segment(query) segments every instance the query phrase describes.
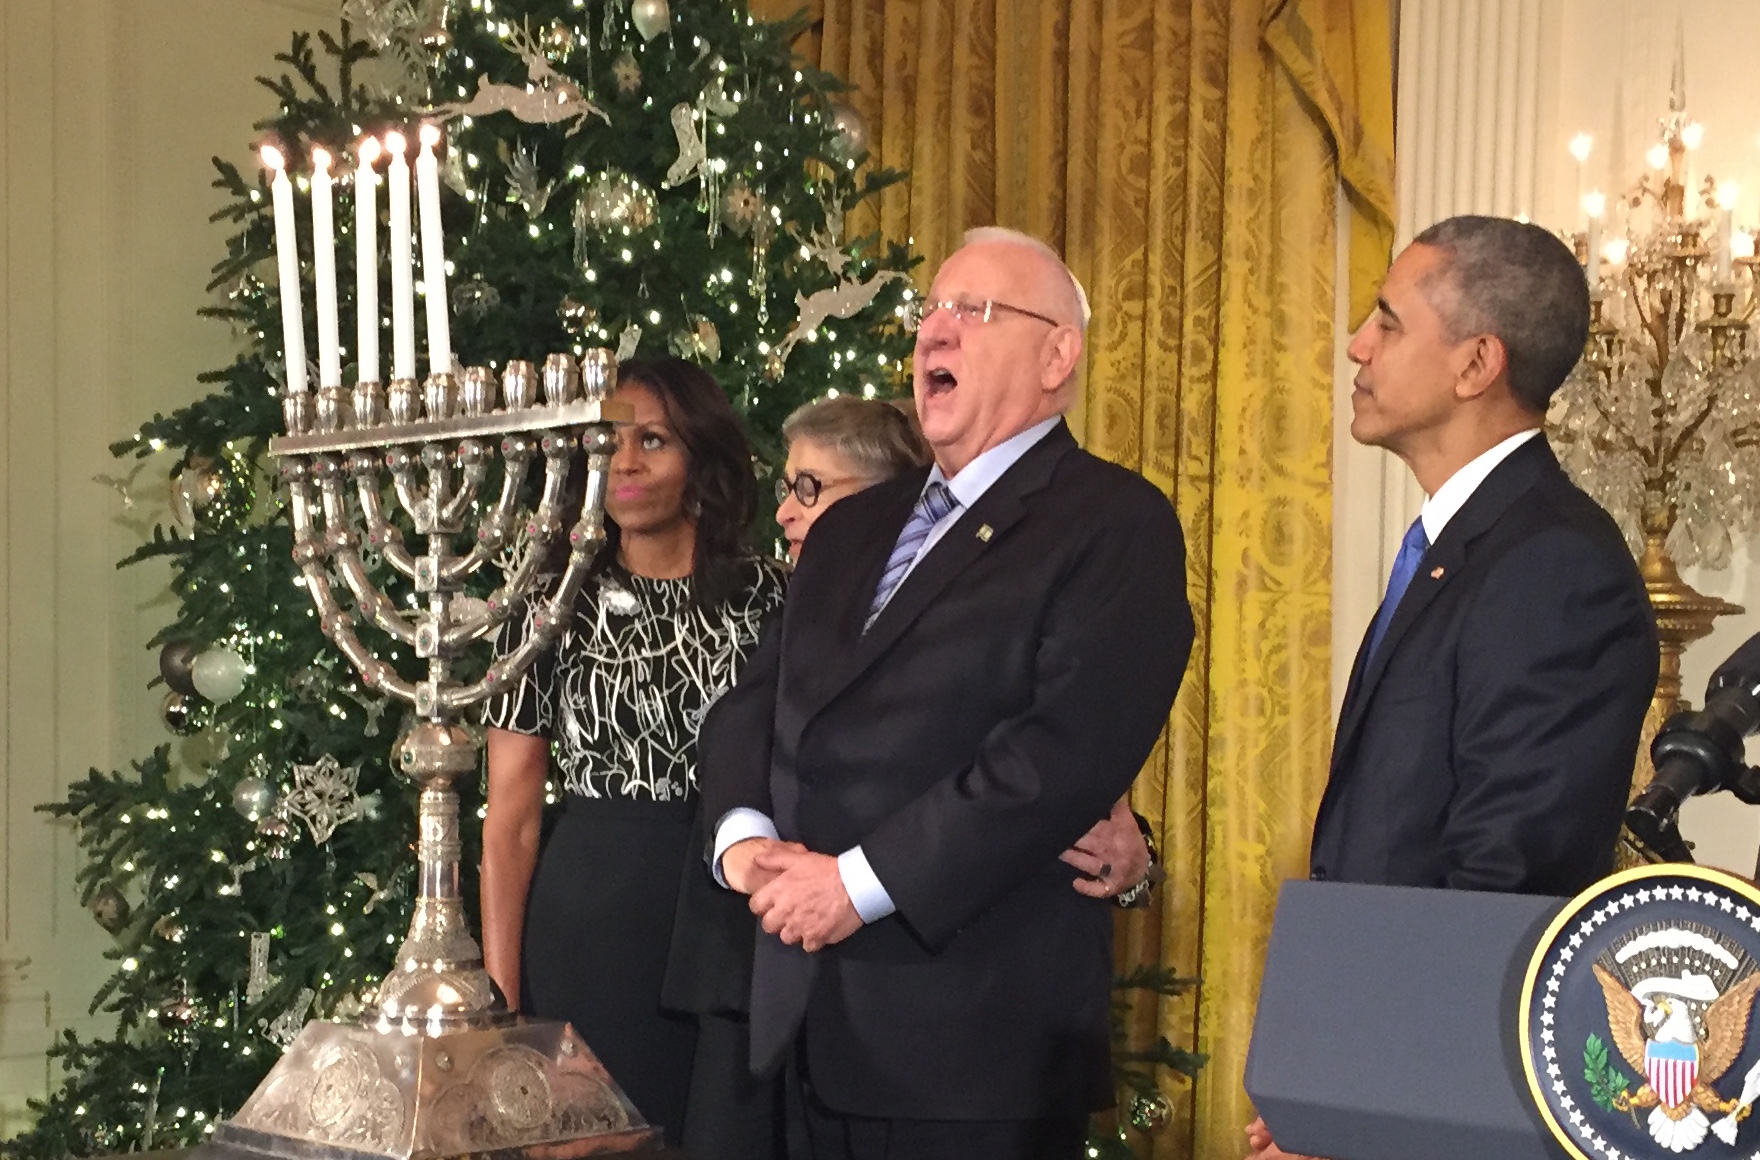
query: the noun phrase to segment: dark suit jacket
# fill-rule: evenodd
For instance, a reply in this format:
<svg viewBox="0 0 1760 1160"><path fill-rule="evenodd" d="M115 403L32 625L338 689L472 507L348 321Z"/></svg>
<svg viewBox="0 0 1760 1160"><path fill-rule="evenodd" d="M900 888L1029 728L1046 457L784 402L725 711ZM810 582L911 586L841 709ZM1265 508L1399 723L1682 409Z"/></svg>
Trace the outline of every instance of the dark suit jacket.
<svg viewBox="0 0 1760 1160"><path fill-rule="evenodd" d="M754 1066L772 1066L803 1032L815 1094L834 1110L865 1116L940 1119L1017 1119L1088 1110L1111 1102L1107 1057L1112 907L1071 890L1072 871L1057 858L1126 792L1167 719L1193 640L1179 525L1166 498L1142 478L1081 451L1061 424L1012 466L921 559L868 632L861 631L884 564L925 480L919 470L841 501L815 523L776 632L769 635L704 732L700 775L708 818L742 805L767 812L783 836L833 856L859 844L898 911L813 956L759 934L751 999Z"/></svg>
<svg viewBox="0 0 1760 1160"><path fill-rule="evenodd" d="M1658 674L1658 639L1642 579L1614 521L1566 478L1542 435L1522 445L1490 473L1429 548L1374 657L1358 654L1338 726L1329 781L1315 824L1310 866L1314 878L1385 884L1570 895L1610 871L1642 723Z"/></svg>

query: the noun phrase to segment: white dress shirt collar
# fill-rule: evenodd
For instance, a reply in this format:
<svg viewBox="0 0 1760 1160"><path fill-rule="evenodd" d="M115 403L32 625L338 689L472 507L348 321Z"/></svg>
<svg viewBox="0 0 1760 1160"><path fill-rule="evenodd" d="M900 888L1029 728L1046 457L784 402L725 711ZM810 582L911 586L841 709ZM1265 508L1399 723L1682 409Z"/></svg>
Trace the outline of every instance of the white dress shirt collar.
<svg viewBox="0 0 1760 1160"><path fill-rule="evenodd" d="M1540 428L1536 427L1515 434L1482 453L1458 470L1427 499L1420 512L1426 535L1431 544L1435 544L1447 524L1495 468L1522 445L1540 434Z"/></svg>
<svg viewBox="0 0 1760 1160"><path fill-rule="evenodd" d="M978 455L953 477L949 480L938 464L933 466L925 484L925 490L930 482L945 481L962 508L970 508L996 481L1000 476L1062 421L1062 415L1056 415L1031 426Z"/></svg>

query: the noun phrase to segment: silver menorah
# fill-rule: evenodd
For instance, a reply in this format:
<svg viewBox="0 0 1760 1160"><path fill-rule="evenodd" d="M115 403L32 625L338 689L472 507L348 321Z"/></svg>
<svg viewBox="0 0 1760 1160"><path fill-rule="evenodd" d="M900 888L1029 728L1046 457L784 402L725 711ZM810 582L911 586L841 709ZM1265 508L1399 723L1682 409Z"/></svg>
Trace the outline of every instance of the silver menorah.
<svg viewBox="0 0 1760 1160"><path fill-rule="evenodd" d="M559 634L605 536L603 509L615 422L629 420L628 407L606 401L617 375L612 352L593 348L579 360L553 353L541 367L514 360L499 378L485 367L389 384L290 391L283 400L288 434L270 441L288 493L296 561L325 633L370 687L413 706L415 721L394 746L394 763L420 787L417 896L410 930L361 1022L311 1022L233 1119L219 1128L209 1150L293 1158L367 1154L411 1160L488 1152L556 1158L645 1147L656 1137L572 1028L563 1023L512 1017L498 1000L466 918L459 887L459 807L453 780L479 769L480 735L458 722L463 711L508 688ZM473 682L456 678L453 664L465 649L492 633L525 601L537 601L527 639ZM364 622L426 662L425 679L408 680L364 644L357 630ZM363 560L364 541L417 597L402 611ZM465 581L499 559L507 566L487 603L460 600ZM539 592L541 565L566 534L567 566L547 592ZM570 479L583 455L585 492L578 519L565 528ZM390 501L399 506L426 548L412 552L387 512ZM535 507L521 498L536 460L544 461ZM498 454L503 473L492 506L481 496ZM469 517L480 510L474 545L458 553Z"/></svg>

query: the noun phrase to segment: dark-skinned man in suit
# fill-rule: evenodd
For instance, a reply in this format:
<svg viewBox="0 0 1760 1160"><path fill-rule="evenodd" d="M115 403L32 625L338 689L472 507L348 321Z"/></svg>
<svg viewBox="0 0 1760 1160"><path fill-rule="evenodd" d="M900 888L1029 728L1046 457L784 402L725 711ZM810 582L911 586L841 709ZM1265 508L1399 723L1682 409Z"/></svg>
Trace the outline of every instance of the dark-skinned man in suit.
<svg viewBox="0 0 1760 1160"><path fill-rule="evenodd" d="M978 230L939 269L917 334L915 402L936 463L842 500L813 525L779 625L715 712L700 769L707 816L717 819L711 862L729 885L748 894L763 924L754 960L751 1021L753 1067L796 1063L812 1157L840 1160L1079 1157L1088 1112L1111 1101L1107 1059L1111 911L1105 901L1070 890L1072 867L1059 856L1126 792L1166 721L1193 640L1180 528L1168 500L1143 478L1080 451L1061 418L1073 401L1088 309L1079 285L1055 253L1024 234Z"/></svg>
<svg viewBox="0 0 1760 1160"><path fill-rule="evenodd" d="M1590 302L1582 269L1567 246L1540 227L1501 218L1464 215L1421 232L1389 269L1374 314L1354 336L1347 354L1359 368L1352 397L1352 437L1400 456L1428 498L1400 548L1383 602L1359 649L1345 698L1311 848L1313 879L1570 896L1610 871L1642 724L1658 674L1657 637L1643 582L1614 520L1564 476L1541 431L1551 397L1584 351ZM1252 1160L1284 1156L1260 1120L1247 1129Z"/></svg>

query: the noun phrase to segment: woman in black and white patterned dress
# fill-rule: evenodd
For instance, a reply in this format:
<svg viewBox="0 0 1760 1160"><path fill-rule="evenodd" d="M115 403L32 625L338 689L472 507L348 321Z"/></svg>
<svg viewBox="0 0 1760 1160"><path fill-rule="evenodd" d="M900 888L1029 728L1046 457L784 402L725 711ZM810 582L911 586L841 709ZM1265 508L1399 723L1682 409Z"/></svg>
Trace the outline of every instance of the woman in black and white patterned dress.
<svg viewBox="0 0 1760 1160"><path fill-rule="evenodd" d="M644 1116L676 1143L682 1132L695 1032L691 1017L662 1010L661 995L683 867L702 860L694 842L696 739L702 714L739 674L766 613L781 603L785 580L780 565L751 556L743 540L757 505L748 444L723 391L705 371L678 359L628 361L620 370L616 399L634 405L635 423L621 427L605 505L613 533L557 646L539 658L517 686L487 706L489 781L482 874L484 949L488 970L517 1011L571 1021ZM563 810L539 851L544 792L552 761L565 795ZM497 643L498 653L515 649L530 628L526 618L514 617Z"/></svg>

